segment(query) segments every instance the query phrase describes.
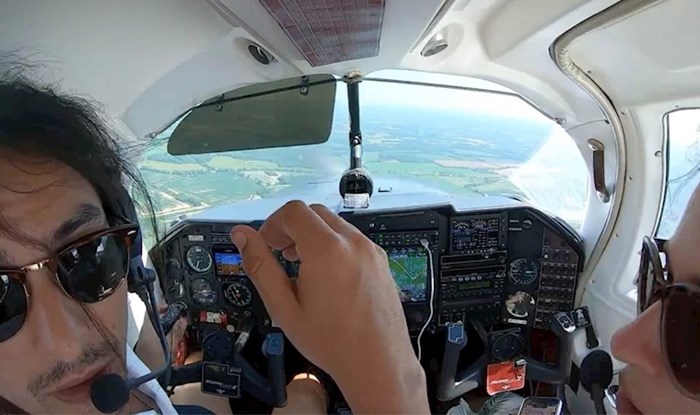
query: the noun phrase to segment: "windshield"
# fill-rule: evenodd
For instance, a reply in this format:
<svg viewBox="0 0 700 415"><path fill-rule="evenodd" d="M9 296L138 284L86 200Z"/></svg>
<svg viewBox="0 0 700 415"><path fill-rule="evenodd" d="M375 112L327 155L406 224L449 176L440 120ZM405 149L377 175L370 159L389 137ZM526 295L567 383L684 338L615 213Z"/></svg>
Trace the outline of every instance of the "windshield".
<svg viewBox="0 0 700 415"><path fill-rule="evenodd" d="M578 148L562 128L518 97L493 93L379 82L366 80L360 84L361 129L363 137L363 164L374 181L374 198L386 193L444 192L456 197L493 196L517 196L559 216L578 229L584 217L587 194L587 171ZM330 138L323 144L180 156L167 154L167 132L153 142L139 165L155 199L158 217L164 222L211 207L247 200L288 194L290 200L310 187L328 183L328 193L338 195L338 183L342 174L349 166L347 94L343 83L339 83ZM420 81L438 83L461 78L402 71L384 71L373 76L385 78L392 76L412 79L420 74Z"/></svg>

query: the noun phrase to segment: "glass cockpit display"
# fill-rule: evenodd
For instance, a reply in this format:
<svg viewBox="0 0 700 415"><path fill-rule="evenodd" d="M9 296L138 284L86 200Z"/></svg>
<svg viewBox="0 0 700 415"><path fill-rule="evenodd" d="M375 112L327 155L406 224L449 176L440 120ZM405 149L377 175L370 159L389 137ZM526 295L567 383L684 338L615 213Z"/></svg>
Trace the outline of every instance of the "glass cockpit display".
<svg viewBox="0 0 700 415"><path fill-rule="evenodd" d="M245 272L243 268L242 258L240 253L231 249L214 250L214 259L217 276L246 276Z"/></svg>
<svg viewBox="0 0 700 415"><path fill-rule="evenodd" d="M490 215L486 216L463 218L457 218L453 219L451 224L452 230L451 234L452 236L451 243L453 252L465 252L495 250L499 248L501 244L501 218L497 215Z"/></svg>
<svg viewBox="0 0 700 415"><path fill-rule="evenodd" d="M387 251L389 266L402 302L418 302L426 300L426 290L428 278L428 260L427 253L423 250L419 248L414 249L410 248L402 248L400 249L392 249Z"/></svg>

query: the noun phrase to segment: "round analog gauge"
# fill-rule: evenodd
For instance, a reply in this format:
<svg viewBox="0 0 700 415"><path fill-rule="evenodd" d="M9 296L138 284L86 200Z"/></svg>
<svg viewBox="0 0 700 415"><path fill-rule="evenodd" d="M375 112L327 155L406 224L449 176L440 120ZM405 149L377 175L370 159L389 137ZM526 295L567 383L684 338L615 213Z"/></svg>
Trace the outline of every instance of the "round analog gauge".
<svg viewBox="0 0 700 415"><path fill-rule="evenodd" d="M173 259L168 259L166 265L166 278L171 279L179 279L181 275L181 264L177 260Z"/></svg>
<svg viewBox="0 0 700 415"><path fill-rule="evenodd" d="M492 354L498 361L506 361L511 359L520 353L522 348L522 343L518 335L513 333L507 333L494 340L492 347Z"/></svg>
<svg viewBox="0 0 700 415"><path fill-rule="evenodd" d="M531 311L534 310L535 305L535 301L533 297L529 294L525 292L519 291L512 295L505 301L505 305L508 313L515 317L524 319L527 318Z"/></svg>
<svg viewBox="0 0 700 415"><path fill-rule="evenodd" d="M519 285L528 285L534 282L538 275L538 267L536 263L525 258L521 258L512 262L509 269L509 275L512 282Z"/></svg>
<svg viewBox="0 0 700 415"><path fill-rule="evenodd" d="M212 258L209 252L203 247L198 245L194 245L187 250L186 255L186 259L189 266L196 272L201 273L206 272L210 270L212 266Z"/></svg>
<svg viewBox="0 0 700 415"><path fill-rule="evenodd" d="M216 304L217 300L217 293L210 282L205 279L201 278L195 280L191 282L191 294L193 301L200 305L205 306L211 306Z"/></svg>
<svg viewBox="0 0 700 415"><path fill-rule="evenodd" d="M242 307L246 306L250 303L252 298L252 294L249 288L242 282L237 281L230 284L225 288L224 293L225 298L232 304L235 306Z"/></svg>

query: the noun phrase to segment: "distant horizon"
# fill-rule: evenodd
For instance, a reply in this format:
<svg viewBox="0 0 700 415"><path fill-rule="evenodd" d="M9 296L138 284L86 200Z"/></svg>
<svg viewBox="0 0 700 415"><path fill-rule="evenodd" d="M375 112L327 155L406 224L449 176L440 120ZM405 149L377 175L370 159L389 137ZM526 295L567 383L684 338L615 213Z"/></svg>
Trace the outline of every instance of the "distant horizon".
<svg viewBox="0 0 700 415"><path fill-rule="evenodd" d="M515 94L512 90L491 82L469 77L404 70L384 70L367 75L371 77L415 81L445 85L445 87L432 87L415 85L395 84L368 80L361 83L359 90L361 107L368 105L407 106L426 108L459 110L474 113L499 114L505 113L510 118L530 119L536 121L547 118L523 98L509 95L501 94L505 92ZM341 102L347 109L347 95L340 82L336 94L336 106ZM495 92L483 92L453 89L448 86L457 86L492 90Z"/></svg>
<svg viewBox="0 0 700 415"><path fill-rule="evenodd" d="M579 227L587 189L587 171L579 150L563 129L539 113L537 119L512 117L506 112L468 111L464 107L442 108L436 107L424 108L411 105L412 101L408 100L409 106L373 102L361 108L361 129L364 137L363 164L370 172L377 186L396 180L395 192L402 193L431 189L457 197L515 195L526 198L545 210L559 215ZM159 145L146 151L144 160L139 166L148 182L153 186L160 207L158 211L163 220L185 213L196 212L234 202L285 195L303 194L311 182L333 182L331 187L336 188L341 175L349 167L348 116L342 103L336 103L329 140L321 144L179 156L168 155L165 140L159 141Z"/></svg>

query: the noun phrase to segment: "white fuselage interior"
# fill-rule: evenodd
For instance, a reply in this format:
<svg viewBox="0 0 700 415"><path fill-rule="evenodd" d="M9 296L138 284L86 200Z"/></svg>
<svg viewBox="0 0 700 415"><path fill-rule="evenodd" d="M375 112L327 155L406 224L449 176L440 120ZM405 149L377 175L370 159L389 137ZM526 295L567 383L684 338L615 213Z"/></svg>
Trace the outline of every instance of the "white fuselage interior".
<svg viewBox="0 0 700 415"><path fill-rule="evenodd" d="M587 140L594 138L605 146L605 188L611 198L605 202L598 196L592 180L581 235L585 241L586 265L577 296L580 304L589 306L603 348L608 347L612 333L636 316L632 280L636 271L640 237L655 233L663 204L667 170L665 114L676 109L700 107L700 54L696 53L700 32L696 23L700 2L693 0L566 0L386 0L378 56L312 67L260 2L247 0L47 1L1 0L0 5L0 52L39 64L38 77L99 102L124 140L146 140L189 108L216 95L245 85L311 73L328 73L339 77L354 72L366 75L386 68L450 74L472 79L474 83L516 92L558 122L576 143L592 175L592 153ZM425 58L420 51L438 33L449 42L445 51ZM247 49L251 41L267 49L275 60L267 66L252 59ZM576 337L575 363L587 353L583 333Z"/></svg>

